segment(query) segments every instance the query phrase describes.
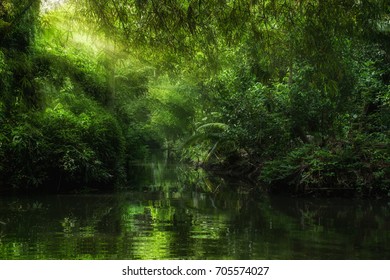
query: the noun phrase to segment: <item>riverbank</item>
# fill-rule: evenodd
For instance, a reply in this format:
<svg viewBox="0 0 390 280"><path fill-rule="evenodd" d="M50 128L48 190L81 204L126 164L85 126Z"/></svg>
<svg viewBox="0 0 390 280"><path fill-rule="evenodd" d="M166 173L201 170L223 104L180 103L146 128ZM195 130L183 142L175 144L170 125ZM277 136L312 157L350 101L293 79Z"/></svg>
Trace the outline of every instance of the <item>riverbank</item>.
<svg viewBox="0 0 390 280"><path fill-rule="evenodd" d="M235 160L226 160L221 162L207 163L201 164L207 171L217 175L243 179L259 185L270 193L286 193L292 195L315 196L369 197L390 197L390 155L388 146L381 143L370 142L359 143L346 143L338 145L330 145L326 147L321 147L313 145L304 145L279 158L262 162L251 161L248 157L235 158Z"/></svg>

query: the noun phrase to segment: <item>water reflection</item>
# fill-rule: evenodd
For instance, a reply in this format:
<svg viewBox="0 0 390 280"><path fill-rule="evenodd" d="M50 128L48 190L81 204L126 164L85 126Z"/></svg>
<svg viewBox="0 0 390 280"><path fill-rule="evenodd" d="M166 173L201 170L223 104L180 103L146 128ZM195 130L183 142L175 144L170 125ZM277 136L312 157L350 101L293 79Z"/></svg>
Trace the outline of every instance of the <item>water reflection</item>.
<svg viewBox="0 0 390 280"><path fill-rule="evenodd" d="M232 185L220 179L208 178L199 170L159 162L151 164L140 164L134 167L134 172L139 180L132 182L132 190L126 189L114 194L76 195L22 197L0 197L0 258L5 259L390 259L389 237L390 221L389 203L383 202L360 201L341 199L310 199L279 197L270 197L264 194L251 192L250 186L236 182Z"/></svg>

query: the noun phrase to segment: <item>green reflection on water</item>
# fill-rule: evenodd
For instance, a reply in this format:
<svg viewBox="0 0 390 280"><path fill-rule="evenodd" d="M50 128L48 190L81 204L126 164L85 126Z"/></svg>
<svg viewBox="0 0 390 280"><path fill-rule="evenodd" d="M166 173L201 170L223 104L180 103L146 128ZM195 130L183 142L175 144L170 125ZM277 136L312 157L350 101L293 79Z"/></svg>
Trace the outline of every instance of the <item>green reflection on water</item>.
<svg viewBox="0 0 390 280"><path fill-rule="evenodd" d="M113 194L75 195L21 197L0 197L0 259L7 259L390 259L389 233L390 225L388 202L359 201L342 199L311 199L276 197L248 191L253 187L237 182L233 184L216 178L208 178L199 170L157 162L134 167L134 172L139 180L132 182L132 188Z"/></svg>

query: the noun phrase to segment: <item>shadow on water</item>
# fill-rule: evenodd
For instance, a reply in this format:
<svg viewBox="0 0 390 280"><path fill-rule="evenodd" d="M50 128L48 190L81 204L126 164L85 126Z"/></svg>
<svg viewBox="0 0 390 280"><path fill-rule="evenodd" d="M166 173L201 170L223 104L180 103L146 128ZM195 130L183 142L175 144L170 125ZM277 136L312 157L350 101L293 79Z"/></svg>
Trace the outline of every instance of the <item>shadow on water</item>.
<svg viewBox="0 0 390 280"><path fill-rule="evenodd" d="M0 197L0 259L7 259L390 259L389 233L390 227L390 205L386 202L339 199L310 199L270 196L252 191L253 187L236 182L232 183L219 178L210 178L200 170L183 165L173 164L158 160L132 165L133 179L129 187L112 194L95 194L19 197Z"/></svg>

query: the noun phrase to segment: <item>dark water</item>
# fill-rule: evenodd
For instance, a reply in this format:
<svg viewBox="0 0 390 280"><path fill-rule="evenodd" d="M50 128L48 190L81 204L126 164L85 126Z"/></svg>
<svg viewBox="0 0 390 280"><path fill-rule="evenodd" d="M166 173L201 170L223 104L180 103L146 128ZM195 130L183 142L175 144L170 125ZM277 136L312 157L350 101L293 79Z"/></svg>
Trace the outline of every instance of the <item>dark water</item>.
<svg viewBox="0 0 390 280"><path fill-rule="evenodd" d="M0 197L0 259L390 259L390 206L389 202L339 199L312 199L275 197L253 192L252 187L241 183L231 183L218 179L205 177L200 170L195 170L181 166L172 166L161 163L139 165L133 169L135 180L131 184L132 190L124 189L114 194L88 194L22 197Z"/></svg>

